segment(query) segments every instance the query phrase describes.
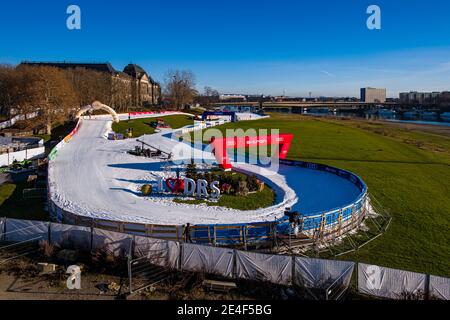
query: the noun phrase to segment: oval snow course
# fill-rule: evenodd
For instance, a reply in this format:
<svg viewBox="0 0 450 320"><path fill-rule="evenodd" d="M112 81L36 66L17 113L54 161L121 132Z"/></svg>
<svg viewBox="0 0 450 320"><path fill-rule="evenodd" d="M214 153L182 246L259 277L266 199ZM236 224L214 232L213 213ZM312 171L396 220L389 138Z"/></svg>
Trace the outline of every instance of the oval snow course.
<svg viewBox="0 0 450 320"><path fill-rule="evenodd" d="M110 129L111 121L109 117L99 117L91 120L83 120L80 129L70 142L60 149L49 167L49 178L52 202L62 209L75 215L115 221L165 225L202 224L234 224L273 221L283 217L285 208L289 207L299 211L304 215L312 215L347 205L356 201L362 192L357 186L348 180L331 173L294 166L281 165L278 172L268 172L256 165L241 163L235 164L236 169L250 173L255 173L273 188L277 193L277 202L274 206L257 210L245 211L202 205L175 204L172 197L166 196L141 197L139 190L143 183L156 183L157 177L176 173L165 170L167 163L157 160L132 156L126 153L137 145L136 138L122 141L107 141L104 134ZM180 142L170 138L171 130L139 138L167 152L171 152ZM210 153L203 151L202 156L209 159L214 159ZM145 117L161 117L165 114L156 114Z"/></svg>

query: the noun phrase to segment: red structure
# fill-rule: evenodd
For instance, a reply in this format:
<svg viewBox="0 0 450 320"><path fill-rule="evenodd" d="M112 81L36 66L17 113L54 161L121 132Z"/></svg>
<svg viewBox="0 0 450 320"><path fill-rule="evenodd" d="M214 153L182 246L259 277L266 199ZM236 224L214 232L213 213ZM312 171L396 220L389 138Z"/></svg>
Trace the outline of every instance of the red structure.
<svg viewBox="0 0 450 320"><path fill-rule="evenodd" d="M213 152L220 167L226 170L230 170L232 166L227 153L227 148L245 148L259 146L280 145L279 158L284 159L286 158L292 142L293 136L292 134L281 134L277 135L273 135L250 137L251 136L228 138L212 138L210 143L212 144Z"/></svg>

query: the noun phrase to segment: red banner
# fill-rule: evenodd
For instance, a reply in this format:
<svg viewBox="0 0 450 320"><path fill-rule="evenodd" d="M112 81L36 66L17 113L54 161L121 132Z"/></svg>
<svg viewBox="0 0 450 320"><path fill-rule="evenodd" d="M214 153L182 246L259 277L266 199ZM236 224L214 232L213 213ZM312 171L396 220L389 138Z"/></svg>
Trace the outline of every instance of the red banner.
<svg viewBox="0 0 450 320"><path fill-rule="evenodd" d="M214 138L210 140L213 148L213 152L219 165L223 169L228 170L232 168L232 166L227 153L227 148L243 148L263 146L274 145L280 145L279 158L282 159L286 159L288 153L293 139L293 134L281 134L277 135L257 136L249 137L251 136L228 138Z"/></svg>

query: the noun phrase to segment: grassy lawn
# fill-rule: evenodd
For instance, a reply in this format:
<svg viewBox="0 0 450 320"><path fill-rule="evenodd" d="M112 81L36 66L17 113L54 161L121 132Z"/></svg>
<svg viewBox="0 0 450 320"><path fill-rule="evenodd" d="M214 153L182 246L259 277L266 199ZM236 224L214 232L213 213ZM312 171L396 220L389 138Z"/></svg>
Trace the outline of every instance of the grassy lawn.
<svg viewBox="0 0 450 320"><path fill-rule="evenodd" d="M393 220L386 234L354 253L340 258L444 276L450 276L450 138L442 135L409 129L385 123L382 124L356 120L314 118L291 115L272 114L272 119L225 124L220 130L239 128L246 129L280 129L280 133L293 133L295 137L288 158L328 164L352 171L361 176L367 184L370 192L392 216Z"/></svg>
<svg viewBox="0 0 450 320"><path fill-rule="evenodd" d="M134 137L138 137L147 134L153 134L155 131L155 129L151 127L151 123L157 120L157 118L145 118L143 119L137 119L122 121L118 123L114 123L112 127L113 131L117 133L126 134L128 128L133 128ZM161 118L174 129L180 128L189 125L193 125L193 118L185 115L175 115L171 116L158 117Z"/></svg>
<svg viewBox="0 0 450 320"><path fill-rule="evenodd" d="M261 192L256 193L252 193L246 196L241 196L222 194L217 202L211 202L203 200L195 199L190 200L180 199L176 199L173 201L177 203L194 204L199 204L204 203L210 206L218 206L241 210L253 210L268 207L274 204L275 200L275 195L272 189L266 186Z"/></svg>
<svg viewBox="0 0 450 320"><path fill-rule="evenodd" d="M7 183L0 186L0 217L5 217L19 219L42 220L47 222L49 218L43 207L44 204L42 200L38 199L23 199L23 190L26 189L26 183L19 183L15 184Z"/></svg>

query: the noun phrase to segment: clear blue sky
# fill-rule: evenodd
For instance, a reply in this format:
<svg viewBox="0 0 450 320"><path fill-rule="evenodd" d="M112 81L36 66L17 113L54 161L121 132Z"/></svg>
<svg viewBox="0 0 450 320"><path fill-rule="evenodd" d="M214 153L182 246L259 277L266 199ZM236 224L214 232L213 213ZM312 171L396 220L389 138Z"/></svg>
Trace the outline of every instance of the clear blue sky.
<svg viewBox="0 0 450 320"><path fill-rule="evenodd" d="M35 1L14 0L0 3L0 62L13 64L25 60L110 61L118 70L131 62L142 65L157 80L162 82L167 69L190 69L195 73L199 89L208 84L224 93L255 93L297 95L307 95L311 91L313 95L348 96L359 96L359 88L365 86L386 87L390 96L397 96L399 91L420 90L450 90L450 1L438 0L317 0L267 1L223 0L172 1L168 0L126 1L87 1L81 0ZM66 27L66 9L71 4L80 5L82 13L82 31L69 31ZM369 31L366 27L366 8L372 4L380 5L382 12L382 30Z"/></svg>

